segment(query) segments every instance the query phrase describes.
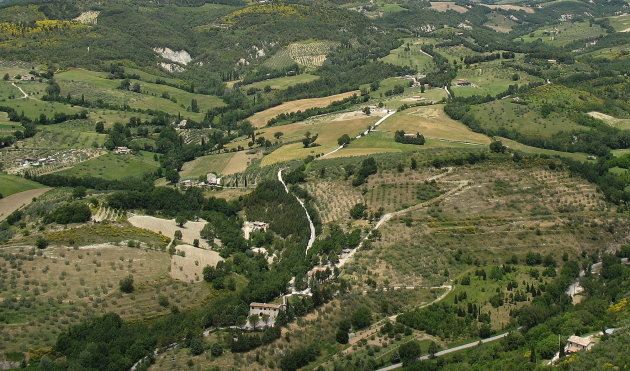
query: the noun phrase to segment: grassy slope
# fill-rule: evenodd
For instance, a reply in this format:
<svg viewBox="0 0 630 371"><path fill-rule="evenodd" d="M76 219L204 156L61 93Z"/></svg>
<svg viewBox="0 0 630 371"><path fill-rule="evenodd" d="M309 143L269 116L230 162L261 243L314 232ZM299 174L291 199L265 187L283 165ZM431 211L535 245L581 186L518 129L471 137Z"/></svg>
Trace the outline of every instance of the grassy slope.
<svg viewBox="0 0 630 371"><path fill-rule="evenodd" d="M79 176L88 176L99 177L110 180L120 179L132 176L140 176L146 173L155 171L159 166L158 162L154 161L153 157L153 153L142 151L140 155L118 155L110 153L99 157L76 165L70 169L64 170L58 173L62 175Z"/></svg>
<svg viewBox="0 0 630 371"><path fill-rule="evenodd" d="M459 122L451 119L444 113L442 105L433 105L435 106L419 107L413 108L397 113L380 125L378 130L384 130L393 132L399 130L403 130L408 133L414 133L418 132L426 137L457 141L484 144L489 144L490 140L485 135L473 132L467 127Z"/></svg>

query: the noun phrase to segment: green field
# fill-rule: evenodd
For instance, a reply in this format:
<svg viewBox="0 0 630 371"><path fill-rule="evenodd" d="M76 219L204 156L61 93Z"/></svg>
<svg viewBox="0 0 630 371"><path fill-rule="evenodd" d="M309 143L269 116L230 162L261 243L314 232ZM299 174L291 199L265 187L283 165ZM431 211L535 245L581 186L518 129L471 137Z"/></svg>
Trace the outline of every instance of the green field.
<svg viewBox="0 0 630 371"><path fill-rule="evenodd" d="M42 114L46 115L48 118L52 118L55 113L59 113L74 114L79 112L84 109L80 107L71 107L62 103L52 102L48 102L32 99L15 99L2 102L3 106L11 107L21 114L22 113L30 119L36 119Z"/></svg>
<svg viewBox="0 0 630 371"><path fill-rule="evenodd" d="M601 103L601 101L589 93L579 90L552 84L548 84L536 88L525 94L518 96L524 104L515 103L510 99L502 99L472 107L470 111L483 128L497 130L502 128L515 130L522 134L548 137L561 131L578 130L590 130L590 128L579 125L567 117L561 110L573 110L592 103ZM551 112L546 118L542 115L541 108L545 102L554 102L554 108L558 108L559 112Z"/></svg>
<svg viewBox="0 0 630 371"><path fill-rule="evenodd" d="M33 189L41 188L44 187L40 184L24 178L16 176L0 173L0 194L4 197L17 193Z"/></svg>
<svg viewBox="0 0 630 371"><path fill-rule="evenodd" d="M106 78L107 74L80 69L73 69L56 75L56 79L61 87L61 95L65 96L69 94L75 98L83 97L88 101L94 101L101 100L107 103L119 105L128 105L133 108L142 109L158 109L173 114L181 113L185 116L198 120L202 119L205 111L212 108L223 105L222 99L214 96L195 94L170 86L151 83L138 80L130 80L132 85L136 83L140 83L142 93L138 93L117 89L122 80L111 80ZM200 113L188 112L192 99L197 99ZM163 94L167 95L169 99L163 98Z"/></svg>
<svg viewBox="0 0 630 371"><path fill-rule="evenodd" d="M479 146L448 142L432 139L427 139L424 145L403 144L394 141L394 133L374 131L365 136L353 141L343 149L326 158L332 158L358 156L362 156L379 153L398 152L406 152L442 148L479 148Z"/></svg>
<svg viewBox="0 0 630 371"><path fill-rule="evenodd" d="M605 34L605 32L599 25L595 24L589 26L589 22L564 22L554 26L549 26L541 28L519 38L514 39L514 41L534 42L540 39L544 43L554 46L564 46L578 40L591 39Z"/></svg>
<svg viewBox="0 0 630 371"><path fill-rule="evenodd" d="M269 86L273 89L277 90L281 90L297 84L310 82L318 79L319 76L308 74L301 74L299 75L274 78L257 82L242 86L243 90L251 89L249 88L263 89L267 86Z"/></svg>
<svg viewBox="0 0 630 371"><path fill-rule="evenodd" d="M88 120L72 120L59 124L39 126L35 136L22 141L22 146L29 148L93 148L102 147L106 141L107 135L96 133L94 129L94 123Z"/></svg>
<svg viewBox="0 0 630 371"><path fill-rule="evenodd" d="M422 52L420 48L420 42L413 39L405 39L403 45L391 51L389 55L381 59L381 61L402 66L410 66L417 69L419 73L425 74L435 70L435 65L433 62L432 57ZM404 50L408 48L410 50Z"/></svg>
<svg viewBox="0 0 630 371"><path fill-rule="evenodd" d="M610 17L608 18L611 26L617 31L622 32L626 32L630 31L630 15L626 14L617 16Z"/></svg>
<svg viewBox="0 0 630 371"><path fill-rule="evenodd" d="M19 90L12 86L10 82L0 80L0 101L4 101L6 99L11 99L16 97L20 97L22 95L19 91Z"/></svg>
<svg viewBox="0 0 630 371"><path fill-rule="evenodd" d="M141 151L139 155L119 155L110 153L78 164L69 169L58 172L57 174L64 175L82 177L87 176L103 178L109 180L117 180L129 177L139 177L146 173L153 172L158 169L159 165L153 158L154 154L150 152Z"/></svg>
<svg viewBox="0 0 630 371"><path fill-rule="evenodd" d="M452 86L451 89L455 95L466 97L474 95L479 95L484 96L489 94L494 96L507 90L510 85L518 84L522 85L541 80L540 78L532 76L524 72L495 63L481 63L476 65L476 68L463 69L458 71L457 79L464 79L471 83L471 86ZM514 74L518 75L518 80L513 80Z"/></svg>
<svg viewBox="0 0 630 371"><path fill-rule="evenodd" d="M630 153L630 149L619 149L617 150L613 150L611 151L614 156L616 157L620 157L626 154Z"/></svg>

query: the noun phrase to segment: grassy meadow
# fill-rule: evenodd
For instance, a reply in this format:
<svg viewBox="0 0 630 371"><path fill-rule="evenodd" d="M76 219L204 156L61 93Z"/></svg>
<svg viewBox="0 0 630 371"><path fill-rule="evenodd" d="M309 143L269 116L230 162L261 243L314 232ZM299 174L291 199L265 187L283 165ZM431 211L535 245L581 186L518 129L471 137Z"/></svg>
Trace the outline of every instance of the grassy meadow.
<svg viewBox="0 0 630 371"><path fill-rule="evenodd" d="M117 89L122 80L111 80L106 78L106 73L92 71L80 69L73 69L57 74L55 77L61 87L61 94L64 96L69 94L75 98L85 97L88 101L102 100L104 102L119 105L128 105L133 108L142 109L158 109L173 114L180 114L198 120L202 120L204 111L224 104L219 97L192 93L174 87L137 80L130 80L131 84L139 83L141 87L141 93ZM189 112L189 108L193 98L197 100L200 113Z"/></svg>
<svg viewBox="0 0 630 371"><path fill-rule="evenodd" d="M314 75L305 73L293 76L288 76L269 79L252 83L247 85L243 85L241 89L247 90L251 88L259 89L263 89L268 86L275 90L282 90L297 84L306 83L319 79L319 76Z"/></svg>

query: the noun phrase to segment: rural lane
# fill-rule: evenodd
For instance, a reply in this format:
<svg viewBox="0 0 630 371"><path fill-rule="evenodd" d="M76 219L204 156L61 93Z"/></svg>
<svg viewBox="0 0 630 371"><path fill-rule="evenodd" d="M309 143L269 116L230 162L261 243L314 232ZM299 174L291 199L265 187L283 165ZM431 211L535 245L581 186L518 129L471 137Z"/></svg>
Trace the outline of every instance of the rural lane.
<svg viewBox="0 0 630 371"><path fill-rule="evenodd" d="M488 338L458 346L441 351L435 353L434 357L438 357L459 351L477 346L480 342L483 343L487 343L495 341L510 335L513 331L504 333ZM397 369L403 366L402 362L388 366L377 370L380 371L387 371ZM421 361L430 359L432 355L426 355L416 359ZM520 331L521 327L516 330Z"/></svg>
<svg viewBox="0 0 630 371"><path fill-rule="evenodd" d="M12 85L13 86L19 90L23 95L22 97L18 98L19 99L27 99L29 96L23 89L13 82Z"/></svg>
<svg viewBox="0 0 630 371"><path fill-rule="evenodd" d="M309 249L311 248L315 240L316 236L316 232L315 227L312 221L312 219L303 201L298 197L294 195L296 199L300 204L304 210L306 214L309 223L310 231L310 236L307 245L305 253L307 254ZM280 168L277 174L278 179L283 185L286 192L290 193L288 188L282 177L282 171L286 168Z"/></svg>

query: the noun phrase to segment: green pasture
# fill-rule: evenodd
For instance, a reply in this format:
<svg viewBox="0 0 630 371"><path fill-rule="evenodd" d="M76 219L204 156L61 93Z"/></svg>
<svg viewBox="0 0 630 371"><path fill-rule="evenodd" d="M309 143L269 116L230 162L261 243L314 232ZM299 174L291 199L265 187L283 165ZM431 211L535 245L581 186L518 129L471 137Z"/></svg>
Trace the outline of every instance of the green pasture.
<svg viewBox="0 0 630 371"><path fill-rule="evenodd" d="M300 74L300 75L280 77L261 81L242 86L243 90L251 89L249 88L263 89L267 86L269 86L273 89L278 90L282 90L295 85L302 83L307 83L319 79L319 76L314 75L310 74Z"/></svg>
<svg viewBox="0 0 630 371"><path fill-rule="evenodd" d="M75 114L85 109L81 107L72 107L65 104L54 102L47 102L34 99L15 99L2 102L3 106L13 107L19 114L24 113L25 116L33 120L37 118L42 114L49 118L53 117L55 113Z"/></svg>
<svg viewBox="0 0 630 371"><path fill-rule="evenodd" d="M17 193L33 189L42 188L42 185L33 181L17 176L0 173L0 194L4 197Z"/></svg>
<svg viewBox="0 0 630 371"><path fill-rule="evenodd" d="M159 166L158 162L154 160L153 153L144 151L140 151L139 155L121 155L110 153L78 164L69 169L58 172L57 174L80 177L84 177L89 176L103 178L109 180L116 180L128 177L139 177L146 173L153 172L157 170Z"/></svg>
<svg viewBox="0 0 630 371"><path fill-rule="evenodd" d="M409 66L417 69L421 73L425 74L435 70L435 65L433 62L432 57L423 53L420 48L422 44L418 44L414 39L405 39L403 45L391 51L390 54L382 58L381 61L401 66ZM404 50L408 48L408 51Z"/></svg>

